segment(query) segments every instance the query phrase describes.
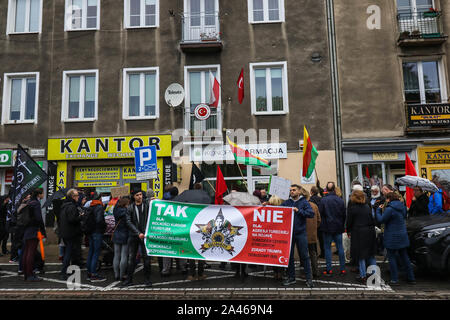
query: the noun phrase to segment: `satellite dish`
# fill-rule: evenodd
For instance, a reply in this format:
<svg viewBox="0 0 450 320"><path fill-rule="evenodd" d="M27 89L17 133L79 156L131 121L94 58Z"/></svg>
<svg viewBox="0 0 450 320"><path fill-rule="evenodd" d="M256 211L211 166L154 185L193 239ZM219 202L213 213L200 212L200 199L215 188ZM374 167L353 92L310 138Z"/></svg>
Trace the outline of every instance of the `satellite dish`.
<svg viewBox="0 0 450 320"><path fill-rule="evenodd" d="M171 107L175 107L180 105L183 101L185 96L184 89L181 85L177 83L173 83L166 89L165 96L165 100L167 104Z"/></svg>

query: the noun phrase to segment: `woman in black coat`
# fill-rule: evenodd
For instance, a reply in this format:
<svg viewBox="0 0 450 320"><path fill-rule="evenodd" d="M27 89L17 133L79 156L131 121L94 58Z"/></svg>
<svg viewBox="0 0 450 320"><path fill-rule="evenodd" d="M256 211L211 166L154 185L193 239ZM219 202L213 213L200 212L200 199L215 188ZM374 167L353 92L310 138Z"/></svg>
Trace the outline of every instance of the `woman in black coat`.
<svg viewBox="0 0 450 320"><path fill-rule="evenodd" d="M114 254L113 265L115 276L115 281L123 281L127 270L128 248L128 238L129 234L128 229L126 222L127 208L130 201L128 197L121 197L118 201L114 208L113 213L115 220L115 227L112 238L112 242L114 243Z"/></svg>
<svg viewBox="0 0 450 320"><path fill-rule="evenodd" d="M359 276L357 279L359 282L366 283L366 265L376 265L375 255L376 251L376 244L375 221L372 215L371 209L367 203L365 194L361 191L356 190L352 193L351 198L352 206L349 206L347 214L347 233L351 240L351 255L355 260L359 262Z"/></svg>

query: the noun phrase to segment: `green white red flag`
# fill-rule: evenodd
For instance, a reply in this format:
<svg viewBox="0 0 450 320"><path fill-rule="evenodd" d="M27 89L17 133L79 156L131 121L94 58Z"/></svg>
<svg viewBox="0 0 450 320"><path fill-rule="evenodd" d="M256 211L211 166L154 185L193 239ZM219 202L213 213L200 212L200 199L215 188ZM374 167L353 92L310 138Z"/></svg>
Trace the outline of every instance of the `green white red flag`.
<svg viewBox="0 0 450 320"><path fill-rule="evenodd" d="M303 152L303 165L302 176L307 178L308 179L309 179L314 171L318 154L317 150L312 143L309 135L307 131L305 126L304 125L304 129Z"/></svg>

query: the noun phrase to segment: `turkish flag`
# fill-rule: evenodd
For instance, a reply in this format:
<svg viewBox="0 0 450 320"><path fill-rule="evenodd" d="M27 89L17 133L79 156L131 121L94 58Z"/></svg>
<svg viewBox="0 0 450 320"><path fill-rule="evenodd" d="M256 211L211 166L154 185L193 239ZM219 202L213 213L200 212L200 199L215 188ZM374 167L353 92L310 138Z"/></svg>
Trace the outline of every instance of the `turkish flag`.
<svg viewBox="0 0 450 320"><path fill-rule="evenodd" d="M219 204L220 205L224 203L223 198L223 192L224 194L227 190L227 186L224 178L219 166L217 166L216 181L215 201L215 204Z"/></svg>
<svg viewBox="0 0 450 320"><path fill-rule="evenodd" d="M215 77L211 71L209 72L210 76L210 99L209 106L217 108L219 103L220 91L220 85L218 81Z"/></svg>
<svg viewBox="0 0 450 320"><path fill-rule="evenodd" d="M241 105L244 98L244 70L242 67L241 72L237 81L238 91L238 100Z"/></svg>
<svg viewBox="0 0 450 320"><path fill-rule="evenodd" d="M416 176L417 176L417 174L414 166L407 153L405 151L405 175ZM406 190L406 204L408 208L410 207L412 200L414 196L414 190L411 188L407 187Z"/></svg>

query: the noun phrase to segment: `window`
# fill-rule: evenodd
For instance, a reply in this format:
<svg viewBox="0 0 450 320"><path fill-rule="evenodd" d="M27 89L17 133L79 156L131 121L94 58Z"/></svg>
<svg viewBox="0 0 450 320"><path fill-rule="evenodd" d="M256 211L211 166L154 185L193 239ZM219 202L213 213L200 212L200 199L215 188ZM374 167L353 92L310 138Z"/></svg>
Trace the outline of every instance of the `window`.
<svg viewBox="0 0 450 320"><path fill-rule="evenodd" d="M185 128L190 131L192 135L203 135L207 130L214 129L221 130L221 95L219 95L219 103L217 108L211 106L211 116L206 120L198 120L195 116L195 108L200 104L209 104L211 95L211 90L210 71L220 84L220 65L209 65L207 66L189 66L185 67L185 90L186 94L185 101Z"/></svg>
<svg viewBox="0 0 450 320"><path fill-rule="evenodd" d="M41 0L9 0L8 5L8 15L7 34L18 33L37 33L41 32L41 22L42 4Z"/></svg>
<svg viewBox="0 0 450 320"><path fill-rule="evenodd" d="M284 9L284 0L248 0L248 7L249 23L261 23L280 22L284 22L285 18Z"/></svg>
<svg viewBox="0 0 450 320"><path fill-rule="evenodd" d="M125 8L124 9L125 16L124 19L126 28L136 28L155 27L159 27L159 0L125 0L124 3Z"/></svg>
<svg viewBox="0 0 450 320"><path fill-rule="evenodd" d="M185 0L184 3L183 30L183 41L220 40L219 7L219 3L218 0Z"/></svg>
<svg viewBox="0 0 450 320"><path fill-rule="evenodd" d="M66 10L65 27L65 31L82 30L94 30L99 29L100 11L100 7L99 0L66 0Z"/></svg>
<svg viewBox="0 0 450 320"><path fill-rule="evenodd" d="M250 63L250 70L251 102L252 108L252 114L284 114L288 113L287 64L286 62L280 62L276 63Z"/></svg>
<svg viewBox="0 0 450 320"><path fill-rule="evenodd" d="M404 85L405 101L409 103L423 104L428 103L439 103L447 100L447 95L443 79L441 66L439 61L421 61L417 62L403 62L403 69Z"/></svg>
<svg viewBox="0 0 450 320"><path fill-rule="evenodd" d="M123 74L124 79L123 98L123 118L128 120L139 119L155 119L159 117L159 70L158 66L153 68L130 68L124 69Z"/></svg>
<svg viewBox="0 0 450 320"><path fill-rule="evenodd" d="M3 110L2 119L2 124L27 123L37 123L38 98L39 80L39 73L8 73L4 75L3 103L2 112Z"/></svg>
<svg viewBox="0 0 450 320"><path fill-rule="evenodd" d="M64 71L63 76L63 87L62 110L62 121L68 122L73 121L93 121L97 119L98 95L98 70L83 70L79 71Z"/></svg>

